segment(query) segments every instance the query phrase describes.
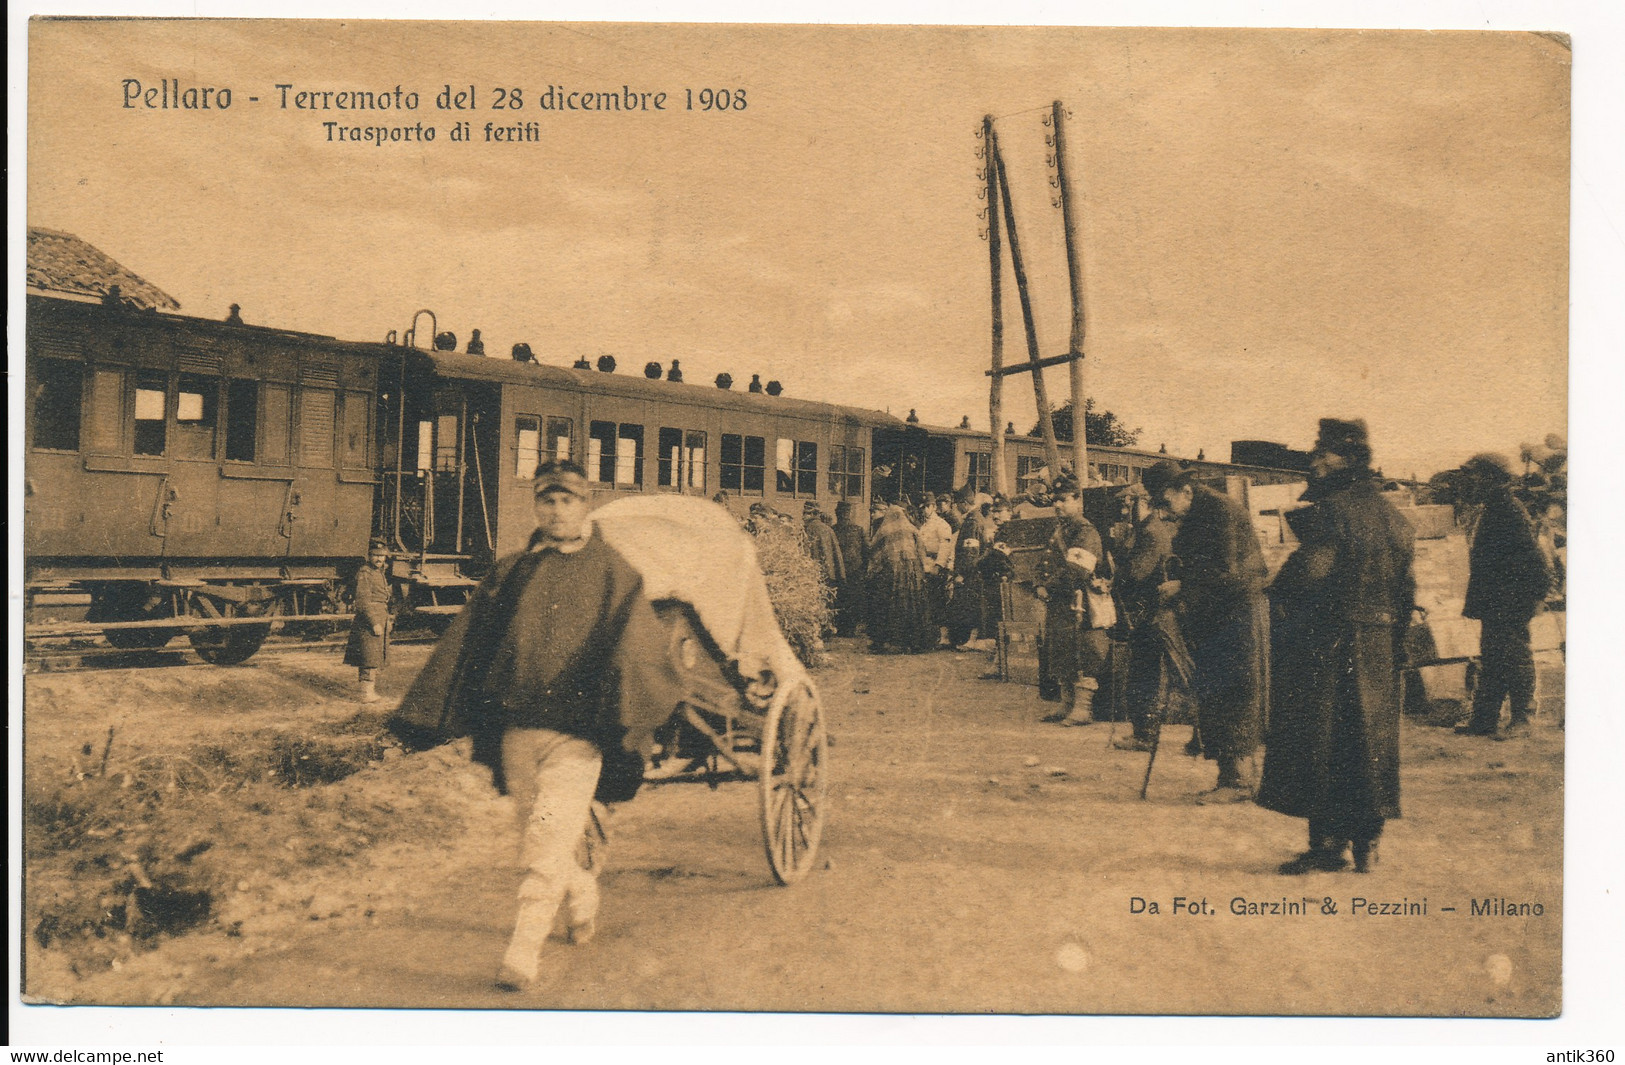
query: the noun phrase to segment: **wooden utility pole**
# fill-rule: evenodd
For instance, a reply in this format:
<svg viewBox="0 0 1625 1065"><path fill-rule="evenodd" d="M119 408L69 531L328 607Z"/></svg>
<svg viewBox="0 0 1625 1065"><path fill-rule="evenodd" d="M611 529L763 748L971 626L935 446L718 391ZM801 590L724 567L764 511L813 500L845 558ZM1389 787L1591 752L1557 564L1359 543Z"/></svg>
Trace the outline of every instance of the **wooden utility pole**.
<svg viewBox="0 0 1625 1065"><path fill-rule="evenodd" d="M1022 310L1029 357L1028 365L1023 367L1002 368L996 373L989 374L996 379L1008 372L1030 372L1033 380L1039 425L1052 478L1059 472L1061 461L1042 372L1044 362L1040 359L1038 344L1025 271L1020 249L1010 190L1001 153L995 143L989 146L997 172L997 179L1010 247L1011 259ZM1002 434L1002 428L994 425L994 434Z"/></svg>
<svg viewBox="0 0 1625 1065"><path fill-rule="evenodd" d="M1002 265L1002 244L999 230L1001 214L998 201L1000 187L995 161L996 139L991 114L984 117L983 134L984 138L988 243L990 251L991 300L991 365L994 371L1001 371L1003 364ZM1009 495L1002 400L1002 374L995 372L990 385L990 426L992 487L1000 494Z"/></svg>
<svg viewBox="0 0 1625 1065"><path fill-rule="evenodd" d="M1085 320L1082 261L1079 250L1066 170L1062 103L1057 99L1052 107L1053 146L1068 265L1072 311L1069 362L1073 423L1073 470L1081 485L1089 483L1086 432L1086 399L1084 358Z"/></svg>

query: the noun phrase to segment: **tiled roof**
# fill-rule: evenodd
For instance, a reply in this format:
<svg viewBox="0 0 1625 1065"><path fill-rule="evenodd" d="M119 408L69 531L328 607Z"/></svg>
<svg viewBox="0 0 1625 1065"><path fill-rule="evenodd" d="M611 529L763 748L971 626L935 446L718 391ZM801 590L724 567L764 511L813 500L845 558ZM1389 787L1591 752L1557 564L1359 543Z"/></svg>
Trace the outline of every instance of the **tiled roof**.
<svg viewBox="0 0 1625 1065"><path fill-rule="evenodd" d="M27 286L33 288L82 296L97 297L106 296L110 286L118 285L122 300L141 309L178 310L180 305L174 298L121 265L90 244L71 234L38 227L28 227Z"/></svg>

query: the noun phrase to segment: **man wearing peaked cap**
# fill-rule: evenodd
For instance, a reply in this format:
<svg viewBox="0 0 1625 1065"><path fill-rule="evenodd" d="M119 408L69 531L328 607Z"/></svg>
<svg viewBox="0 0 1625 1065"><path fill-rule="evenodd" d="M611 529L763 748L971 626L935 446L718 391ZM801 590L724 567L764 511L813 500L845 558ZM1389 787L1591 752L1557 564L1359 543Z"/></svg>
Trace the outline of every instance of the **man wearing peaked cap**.
<svg viewBox="0 0 1625 1065"><path fill-rule="evenodd" d="M815 501L808 500L803 505L804 542L808 553L818 564L823 581L834 590L844 585L847 576L845 562L833 529L823 518L821 509Z"/></svg>
<svg viewBox="0 0 1625 1065"><path fill-rule="evenodd" d="M1202 804L1245 801L1252 798L1255 780L1249 764L1258 749L1268 704L1269 612L1262 590L1268 572L1248 512L1232 499L1196 482L1195 473L1164 460L1146 470L1142 481L1160 508L1180 522L1171 547L1180 564L1178 579L1164 580L1157 588L1158 601L1175 609L1194 665L1194 684L1203 754L1218 764L1217 786L1197 799Z"/></svg>
<svg viewBox="0 0 1625 1065"><path fill-rule="evenodd" d="M1467 501L1483 505L1469 552L1469 578L1462 616L1481 620L1480 671L1469 722L1460 732L1506 739L1526 732L1534 707L1535 669L1531 645L1530 624L1550 588L1552 574L1527 511L1513 493L1513 467L1505 455L1481 452L1461 467L1460 488ZM1498 728L1502 702L1510 701L1510 720L1504 732Z"/></svg>
<svg viewBox="0 0 1625 1065"><path fill-rule="evenodd" d="M1369 466L1371 453L1364 422L1324 419L1310 461L1311 483L1302 498L1308 504L1286 516L1300 543L1271 584L1273 638L1271 715L1259 805L1308 821L1308 849L1278 868L1289 875L1344 869L1351 843L1356 872L1370 871L1385 821L1399 816L1399 747L1402 649L1414 605L1413 529L1384 497Z"/></svg>
<svg viewBox="0 0 1625 1065"><path fill-rule="evenodd" d="M1094 724L1093 703L1110 652L1107 630L1117 621L1110 593L1112 574L1111 561L1093 524L1085 517L1079 481L1066 473L1056 479L1051 489L1059 520L1041 562L1036 594L1046 602L1046 639L1049 674L1060 689L1061 708L1043 719L1073 727Z"/></svg>
<svg viewBox="0 0 1625 1065"><path fill-rule="evenodd" d="M473 736L473 759L491 769L498 792L512 796L519 824L518 903L513 930L496 979L499 988L516 992L530 987L542 971L546 941L562 908L570 943L584 943L594 935L599 902L592 804L628 800L642 778L642 751L676 706L682 692L666 651L666 638L636 571L587 519L589 491L583 470L573 463L548 460L534 477L536 530L526 549L501 559L473 593L409 691L392 723L406 735ZM585 865L577 856L585 838L589 857Z"/></svg>

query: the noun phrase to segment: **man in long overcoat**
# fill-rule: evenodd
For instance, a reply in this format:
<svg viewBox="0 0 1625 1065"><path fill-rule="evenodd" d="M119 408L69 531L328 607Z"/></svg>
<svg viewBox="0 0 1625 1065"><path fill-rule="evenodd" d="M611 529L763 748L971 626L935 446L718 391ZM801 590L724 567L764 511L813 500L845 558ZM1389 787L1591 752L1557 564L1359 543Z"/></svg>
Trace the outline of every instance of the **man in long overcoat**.
<svg viewBox="0 0 1625 1065"><path fill-rule="evenodd" d="M843 499L835 508L836 521L833 530L844 566L844 578L837 590L836 605L836 621L837 633L842 636L854 636L867 611L866 576L868 557L868 535L864 527L854 518L854 504Z"/></svg>
<svg viewBox="0 0 1625 1065"><path fill-rule="evenodd" d="M818 563L823 580L832 589L838 589L846 580L846 569L843 557L833 528L824 521L819 505L812 500L803 504L803 530L807 549L811 557Z"/></svg>
<svg viewBox="0 0 1625 1065"><path fill-rule="evenodd" d="M513 796L520 829L520 885L517 917L496 983L504 990L525 990L538 978L543 947L562 906L572 943L583 943L594 934L599 899L595 870L583 867L576 856L591 820L591 803L627 799L618 776L641 780L642 754L654 729L670 717L682 693L670 660L664 631L643 591L641 576L587 519L591 493L584 472L573 463L549 460L539 467L533 480L537 529L525 550L501 559L472 595L410 689L394 720L397 731L445 737L471 734L475 761L490 767L498 791Z"/></svg>
<svg viewBox="0 0 1625 1065"><path fill-rule="evenodd" d="M354 582L352 598L354 617L344 656L344 663L358 667L359 701L370 704L379 700L376 687L378 671L386 664L389 633L392 620L389 612L391 588L385 572L388 562L387 545L381 540L375 540L370 544L366 564L359 568Z"/></svg>
<svg viewBox="0 0 1625 1065"><path fill-rule="evenodd" d="M1469 555L1469 579L1462 616L1481 620L1480 669L1470 721L1460 731L1468 734L1505 738L1523 733L1533 712L1536 674L1531 647L1530 623L1550 588L1552 574L1527 511L1511 492L1511 464L1504 456L1488 453L1472 457L1462 468L1469 498L1483 507L1475 529ZM1510 698L1510 720L1505 732L1498 732L1501 705Z"/></svg>
<svg viewBox="0 0 1625 1065"><path fill-rule="evenodd" d="M1184 470L1169 460L1148 468L1142 481L1152 498L1180 524L1171 547L1180 561L1179 578L1162 582L1158 598L1176 608L1195 668L1194 684L1203 754L1218 764L1217 786L1197 800L1205 804L1251 800L1255 783L1243 765L1256 753L1267 716L1269 697L1269 616L1263 588L1268 572L1248 513L1230 498L1195 482L1194 471Z"/></svg>
<svg viewBox="0 0 1625 1065"><path fill-rule="evenodd" d="M1399 735L1402 694L1399 672L1403 642L1414 605L1413 528L1383 496L1369 467L1370 454L1364 422L1323 419L1311 462L1311 483L1303 498L1311 504L1289 513L1288 522L1301 543L1272 583L1275 694L1258 804L1308 821L1309 849L1280 867L1283 875L1336 870L1347 866L1350 843L1357 872L1370 870L1385 820L1399 816Z"/></svg>

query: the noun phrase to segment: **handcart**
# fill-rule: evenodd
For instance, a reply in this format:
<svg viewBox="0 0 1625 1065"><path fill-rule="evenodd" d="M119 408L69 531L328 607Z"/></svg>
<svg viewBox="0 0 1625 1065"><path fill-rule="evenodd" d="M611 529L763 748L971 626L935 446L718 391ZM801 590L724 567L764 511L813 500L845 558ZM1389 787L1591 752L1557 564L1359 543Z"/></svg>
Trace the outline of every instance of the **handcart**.
<svg viewBox="0 0 1625 1065"><path fill-rule="evenodd" d="M645 591L669 634L667 647L684 693L672 720L655 734L662 745L652 773L670 778L668 761L686 776L702 775L714 785L725 776L757 781L764 846L773 875L781 884L793 884L814 868L825 822L828 779L828 736L816 686L781 634L756 557L754 541L722 506L692 497L621 498L593 512L592 519L603 535L642 575Z"/></svg>

